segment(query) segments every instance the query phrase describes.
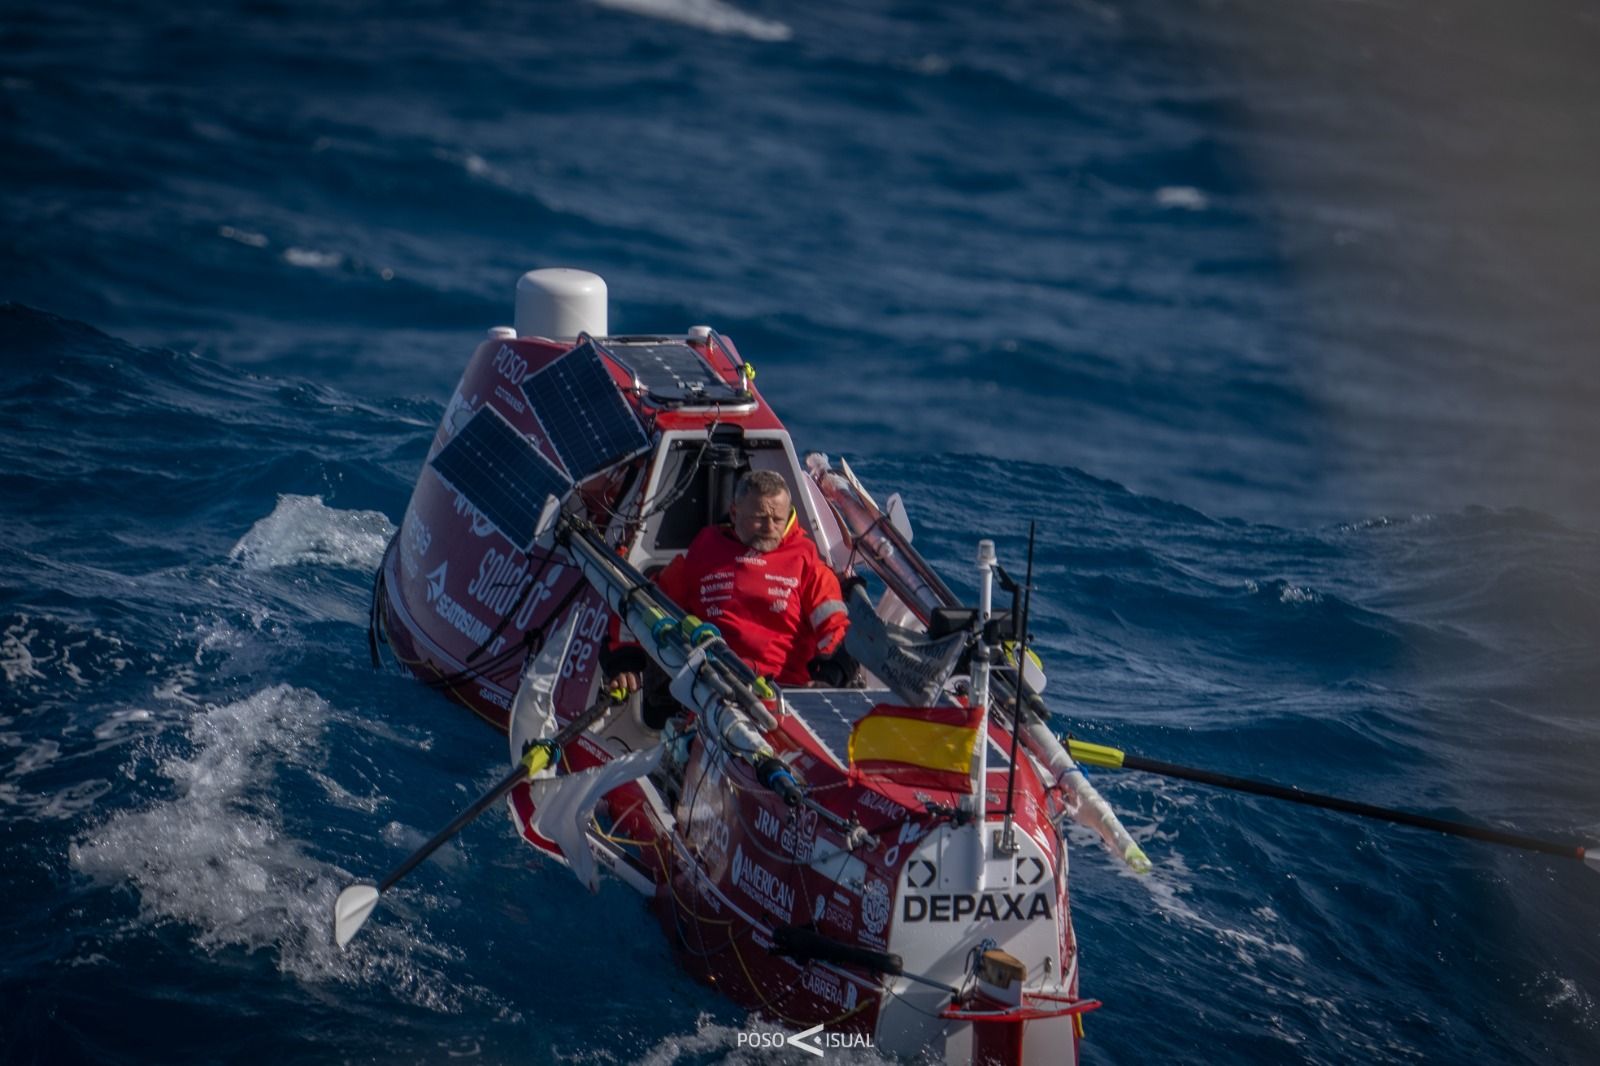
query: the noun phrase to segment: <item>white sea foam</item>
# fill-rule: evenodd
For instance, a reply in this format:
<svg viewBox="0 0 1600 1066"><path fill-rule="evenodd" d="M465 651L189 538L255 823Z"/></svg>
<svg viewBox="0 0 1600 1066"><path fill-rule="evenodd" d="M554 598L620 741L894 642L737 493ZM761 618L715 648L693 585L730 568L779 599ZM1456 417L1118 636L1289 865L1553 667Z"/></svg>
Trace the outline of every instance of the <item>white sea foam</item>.
<svg viewBox="0 0 1600 1066"><path fill-rule="evenodd" d="M38 629L29 627L29 618L23 615L19 621L7 627L0 637L0 670L4 671L7 684L15 686L24 680L44 680L44 675L40 672L30 645L38 636Z"/></svg>
<svg viewBox="0 0 1600 1066"><path fill-rule="evenodd" d="M218 228L218 235L226 239L251 247L260 248L265 247L270 243L268 238L263 234L224 225Z"/></svg>
<svg viewBox="0 0 1600 1066"><path fill-rule="evenodd" d="M410 826L397 822L390 822L381 830L380 837L387 843L402 851L414 852L431 838L431 834ZM450 868L460 868L465 862L460 850L453 841L440 846L428 861Z"/></svg>
<svg viewBox="0 0 1600 1066"><path fill-rule="evenodd" d="M346 511L327 507L320 496L281 495L272 513L260 520L230 549L229 558L254 571L301 564L347 567L364 570L375 569L395 528L384 514L374 511Z"/></svg>
<svg viewBox="0 0 1600 1066"><path fill-rule="evenodd" d="M1220 943L1230 945L1240 963L1251 968L1270 955L1277 955L1303 965L1306 956L1296 945L1275 935L1279 920L1275 911L1265 905L1252 911L1262 931L1234 928L1203 913L1188 901L1196 879L1178 846L1175 834L1167 832L1158 821L1128 824L1129 833L1152 858L1153 868L1147 875L1136 875L1119 863L1115 869L1145 890L1158 912L1170 920L1201 931ZM1194 806L1194 796L1163 783L1151 787L1161 794L1162 805L1167 808ZM1084 826L1069 826L1071 844L1085 849L1100 846L1098 835Z"/></svg>
<svg viewBox="0 0 1600 1066"><path fill-rule="evenodd" d="M78 688L88 687L92 675L119 674L129 663L124 656L122 639L97 628L52 636L48 631L42 637L39 625L28 614L20 616L0 634L0 672L4 672L6 684L14 689L39 688L64 681Z"/></svg>
<svg viewBox="0 0 1600 1066"><path fill-rule="evenodd" d="M164 702L170 702L196 708L201 707L201 701L191 694L189 690L197 681L197 672L192 664L179 664L170 674L159 680L153 692L155 698Z"/></svg>
<svg viewBox="0 0 1600 1066"><path fill-rule="evenodd" d="M1192 186L1167 186L1158 189L1155 194L1156 203L1163 208L1196 211L1204 210L1209 204L1209 200L1201 190Z"/></svg>
<svg viewBox="0 0 1600 1066"><path fill-rule="evenodd" d="M688 25L714 33L731 36L741 36L764 41L784 41L792 36L792 29L785 23L761 18L742 12L723 0L594 0L599 6Z"/></svg>
<svg viewBox="0 0 1600 1066"><path fill-rule="evenodd" d="M99 779L84 780L52 791L40 791L24 780L28 775L51 766L61 758L62 744L54 738L27 738L16 732L0 733L0 750L17 752L8 765L0 759L0 807L11 808L20 815L37 820L59 820L75 818L93 807L96 801L112 789L110 783Z"/></svg>
<svg viewBox="0 0 1600 1066"><path fill-rule="evenodd" d="M0 806L15 808L30 818L43 821L74 819L93 809L103 796L111 791L111 784L103 780L82 781L63 789L48 793L33 792L23 787L18 781L19 775L8 773L6 779L0 783Z"/></svg>
<svg viewBox="0 0 1600 1066"><path fill-rule="evenodd" d="M28 746L18 758L9 772L10 775L23 775L48 765L56 760L60 753L60 743L54 739L46 738L35 741Z"/></svg>
<svg viewBox="0 0 1600 1066"><path fill-rule="evenodd" d="M1578 1024L1591 1031L1600 1030L1600 1015L1593 995L1574 980L1551 971L1541 972L1532 990L1553 1012L1572 1017Z"/></svg>
<svg viewBox="0 0 1600 1066"><path fill-rule="evenodd" d="M1323 595L1309 586L1296 586L1285 582L1278 589L1278 601L1287 605L1322 603ZM1262 590L1261 584L1248 578L1244 583L1245 590L1252 595L1258 595ZM1268 582L1268 588L1280 584L1276 582Z"/></svg>
<svg viewBox="0 0 1600 1066"><path fill-rule="evenodd" d="M352 876L307 854L306 846L288 833L279 814L277 776L284 767L310 768L321 758L323 729L332 712L326 702L312 692L280 684L227 705L209 705L192 717L188 727L190 751L169 756L158 766L174 798L116 814L70 847L72 865L94 879L113 884L131 883L138 891L144 921L176 921L193 928L195 943L210 952L233 948L272 951L280 970L308 982L336 981L384 985L401 998L436 1010L458 1011L466 991L451 983L442 971L462 956L456 947L415 939L415 925L376 923L343 953L334 946L331 933L332 900Z"/></svg>
<svg viewBox="0 0 1600 1066"><path fill-rule="evenodd" d="M295 247L290 247L283 252L283 259L293 266L310 269L329 269L339 266L345 258L340 253Z"/></svg>
<svg viewBox="0 0 1600 1066"><path fill-rule="evenodd" d="M1360 532L1435 522L1437 517L1430 513L1419 513L1401 517L1382 515L1350 523L1343 523L1336 527L1340 532Z"/></svg>

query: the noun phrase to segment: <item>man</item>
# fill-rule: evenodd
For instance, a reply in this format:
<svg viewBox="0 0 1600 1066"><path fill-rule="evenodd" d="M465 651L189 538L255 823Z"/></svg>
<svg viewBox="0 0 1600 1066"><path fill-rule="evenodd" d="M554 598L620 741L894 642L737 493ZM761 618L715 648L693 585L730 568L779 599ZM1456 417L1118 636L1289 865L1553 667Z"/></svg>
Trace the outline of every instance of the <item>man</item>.
<svg viewBox="0 0 1600 1066"><path fill-rule="evenodd" d="M819 557L814 544L799 524L785 479L775 471L757 470L745 474L736 485L729 523L702 529L684 554L674 559L655 579L660 589L685 610L717 626L731 649L762 675L784 685L804 685L814 678L832 684L843 684L850 671L841 647L849 622L837 577ZM602 654L602 667L614 682L632 691L639 687L645 658L640 648L623 646Z"/></svg>

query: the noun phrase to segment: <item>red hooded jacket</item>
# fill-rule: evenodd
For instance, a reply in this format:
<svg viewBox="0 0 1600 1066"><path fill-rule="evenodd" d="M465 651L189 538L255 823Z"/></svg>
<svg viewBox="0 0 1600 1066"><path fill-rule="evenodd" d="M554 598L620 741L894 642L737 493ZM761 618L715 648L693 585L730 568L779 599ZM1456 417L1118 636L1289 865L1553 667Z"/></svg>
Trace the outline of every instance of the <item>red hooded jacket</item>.
<svg viewBox="0 0 1600 1066"><path fill-rule="evenodd" d="M840 646L849 622L836 575L820 560L815 545L793 518L777 548L765 554L743 545L728 524L702 529L684 554L674 559L655 579L657 586L684 609L717 626L730 647L760 674L785 685L805 685L809 679L807 663L819 654L830 655Z"/></svg>

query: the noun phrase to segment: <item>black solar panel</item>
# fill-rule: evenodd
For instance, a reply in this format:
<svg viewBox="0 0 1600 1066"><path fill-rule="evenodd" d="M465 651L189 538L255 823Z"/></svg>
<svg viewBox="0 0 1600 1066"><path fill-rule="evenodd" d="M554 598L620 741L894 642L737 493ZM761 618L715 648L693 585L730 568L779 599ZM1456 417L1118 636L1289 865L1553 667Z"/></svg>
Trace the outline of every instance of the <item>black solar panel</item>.
<svg viewBox="0 0 1600 1066"><path fill-rule="evenodd" d="M838 690L793 688L783 691L787 710L804 721L841 765L846 764L849 736L855 722L879 703L897 703L897 698L887 690L846 689Z"/></svg>
<svg viewBox="0 0 1600 1066"><path fill-rule="evenodd" d="M648 449L650 441L591 344L585 343L528 377L522 386L537 416L574 481L579 481Z"/></svg>
<svg viewBox="0 0 1600 1066"><path fill-rule="evenodd" d="M664 404L683 405L735 404L749 402L750 396L739 387L730 384L708 364L700 352L680 342L663 341L610 346L605 350L631 370L652 399Z"/></svg>
<svg viewBox="0 0 1600 1066"><path fill-rule="evenodd" d="M565 494L571 487L570 481L516 429L490 407L484 406L470 420L431 461L435 471L515 545L526 552L533 543L539 516L548 496Z"/></svg>

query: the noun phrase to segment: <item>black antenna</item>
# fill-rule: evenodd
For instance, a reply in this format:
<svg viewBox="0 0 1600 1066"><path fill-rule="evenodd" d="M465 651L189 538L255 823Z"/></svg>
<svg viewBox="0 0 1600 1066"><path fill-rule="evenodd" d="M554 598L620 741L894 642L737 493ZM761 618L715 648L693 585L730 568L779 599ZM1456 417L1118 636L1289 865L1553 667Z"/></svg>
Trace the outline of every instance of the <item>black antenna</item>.
<svg viewBox="0 0 1600 1066"><path fill-rule="evenodd" d="M1020 730L1023 714L1024 671L1028 653L1029 617L1031 606L1032 578L1035 538L1035 523L1030 520L1027 561L1018 632L1019 642L1016 666L1017 673L1014 694L1013 720L1004 829L1001 846L1011 851L1017 850L1014 833L1014 793Z"/></svg>

